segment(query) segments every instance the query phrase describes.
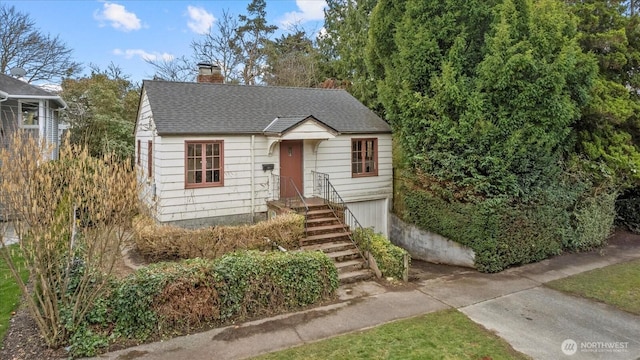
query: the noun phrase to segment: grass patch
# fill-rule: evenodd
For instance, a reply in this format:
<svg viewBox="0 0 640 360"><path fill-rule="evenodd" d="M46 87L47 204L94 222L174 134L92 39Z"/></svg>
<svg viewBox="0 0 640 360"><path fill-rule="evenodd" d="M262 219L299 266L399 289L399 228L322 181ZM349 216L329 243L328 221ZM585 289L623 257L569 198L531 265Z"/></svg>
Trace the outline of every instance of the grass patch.
<svg viewBox="0 0 640 360"><path fill-rule="evenodd" d="M406 320L402 320L357 333L345 335L315 343L261 356L257 359L415 359L529 359L529 357L514 350L508 343L497 337L456 310L446 310Z"/></svg>
<svg viewBox="0 0 640 360"><path fill-rule="evenodd" d="M612 265L602 268L593 270L569 277L552 281L546 284L550 288L576 295L598 300L611 305L628 312L640 315L640 260L636 260L628 262Z"/></svg>
<svg viewBox="0 0 640 360"><path fill-rule="evenodd" d="M0 256L0 344L1 344L8 328L12 312L18 307L20 301L21 291L14 279L4 257ZM24 260L20 254L19 247L16 245L12 245L6 248L6 250L9 251L14 262L21 270L21 275L23 280L26 281L28 277L28 273L24 265ZM5 251L2 247L0 251Z"/></svg>

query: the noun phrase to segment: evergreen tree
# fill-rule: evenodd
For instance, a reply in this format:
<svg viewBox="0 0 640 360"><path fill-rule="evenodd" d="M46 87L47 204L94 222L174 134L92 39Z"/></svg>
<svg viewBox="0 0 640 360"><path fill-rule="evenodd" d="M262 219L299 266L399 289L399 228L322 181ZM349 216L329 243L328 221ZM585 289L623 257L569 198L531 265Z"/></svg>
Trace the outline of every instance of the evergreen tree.
<svg viewBox="0 0 640 360"><path fill-rule="evenodd" d="M590 103L583 109L580 121L575 125L578 137L576 152L588 161L588 170L602 180L607 180L622 186L637 184L640 179L640 120L638 116L640 109L640 74L640 27L638 15L630 16L628 3L612 0L587 0L572 3L571 9L580 19L578 28L581 33L580 44L584 51L594 54L598 62L599 74L590 92Z"/></svg>
<svg viewBox="0 0 640 360"><path fill-rule="evenodd" d="M254 85L259 82L262 75L263 75L264 61L266 55L265 48L271 34L277 30L277 26L269 25L266 20L266 4L265 0L253 0L247 7L248 15L239 15L239 26L236 30L236 34L231 43L236 55L241 68L240 76L244 84L249 85Z"/></svg>

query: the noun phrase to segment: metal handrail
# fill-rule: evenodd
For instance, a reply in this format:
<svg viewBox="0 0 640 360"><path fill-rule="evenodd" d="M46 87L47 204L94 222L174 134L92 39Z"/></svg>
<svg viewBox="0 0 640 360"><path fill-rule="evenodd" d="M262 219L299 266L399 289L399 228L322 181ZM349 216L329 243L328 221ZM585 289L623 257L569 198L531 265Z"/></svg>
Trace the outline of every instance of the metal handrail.
<svg viewBox="0 0 640 360"><path fill-rule="evenodd" d="M305 216L304 224L305 234L306 236L307 224L307 216L309 211L309 207L300 191L295 184L292 177L281 176L276 174L272 174L273 186L273 200L282 201L287 208L304 208L304 218ZM291 197L285 197L283 198L280 196L283 183L284 183L285 194L287 193L286 189L291 188L295 191L295 195ZM295 201L299 201L299 206L293 206Z"/></svg>
<svg viewBox="0 0 640 360"><path fill-rule="evenodd" d="M365 238L367 248L370 248L372 239L348 207L329 179L329 175L315 171L312 171L313 179L313 189L314 195L320 196L338 219L342 220L342 223L350 229L358 230ZM369 260L362 251L355 240L351 232L350 233L349 238L356 246L362 257L368 264ZM343 213L342 219L337 213Z"/></svg>

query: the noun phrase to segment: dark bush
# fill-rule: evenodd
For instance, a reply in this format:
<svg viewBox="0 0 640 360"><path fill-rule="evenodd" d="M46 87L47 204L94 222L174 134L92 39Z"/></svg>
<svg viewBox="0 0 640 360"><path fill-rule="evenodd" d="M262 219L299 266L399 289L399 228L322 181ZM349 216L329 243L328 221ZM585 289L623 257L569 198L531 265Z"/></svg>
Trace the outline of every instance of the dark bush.
<svg viewBox="0 0 640 360"><path fill-rule="evenodd" d="M615 205L616 215L615 224L625 228L635 233L640 233L640 188L633 188L622 193L616 201Z"/></svg>
<svg viewBox="0 0 640 360"><path fill-rule="evenodd" d="M543 190L526 199L495 197L490 199L464 202L453 199L445 200L443 196L412 186L403 186L399 207L402 211L401 216L406 221L470 247L476 254L475 264L478 270L485 272L498 272L510 266L538 261L566 250L575 251L586 250L602 245L609 234L614 216L613 205L615 196L611 191L593 195L586 186L571 185Z"/></svg>

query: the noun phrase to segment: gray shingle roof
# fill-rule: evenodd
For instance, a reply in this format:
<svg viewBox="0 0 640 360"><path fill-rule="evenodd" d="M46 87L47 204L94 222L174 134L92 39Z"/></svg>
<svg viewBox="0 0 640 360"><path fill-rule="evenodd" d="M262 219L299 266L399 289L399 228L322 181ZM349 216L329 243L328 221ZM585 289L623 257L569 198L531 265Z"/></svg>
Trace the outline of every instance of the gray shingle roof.
<svg viewBox="0 0 640 360"><path fill-rule="evenodd" d="M55 94L42 89L38 87L4 74L0 74L0 90L8 94L10 98L19 99L23 97L50 99L57 101L61 107L66 107L66 105L62 99L62 98Z"/></svg>
<svg viewBox="0 0 640 360"><path fill-rule="evenodd" d="M0 91L3 91L13 96L25 95L30 96L54 96L55 94L50 93L38 87L29 84L25 82L3 74L0 74Z"/></svg>
<svg viewBox="0 0 640 360"><path fill-rule="evenodd" d="M187 83L144 80L143 85L149 101L158 135L257 133L261 133L277 118L288 119L281 124L293 127L292 121L305 119L310 115L330 127L341 133L387 133L392 132L387 123L344 90L255 86L200 83Z"/></svg>

